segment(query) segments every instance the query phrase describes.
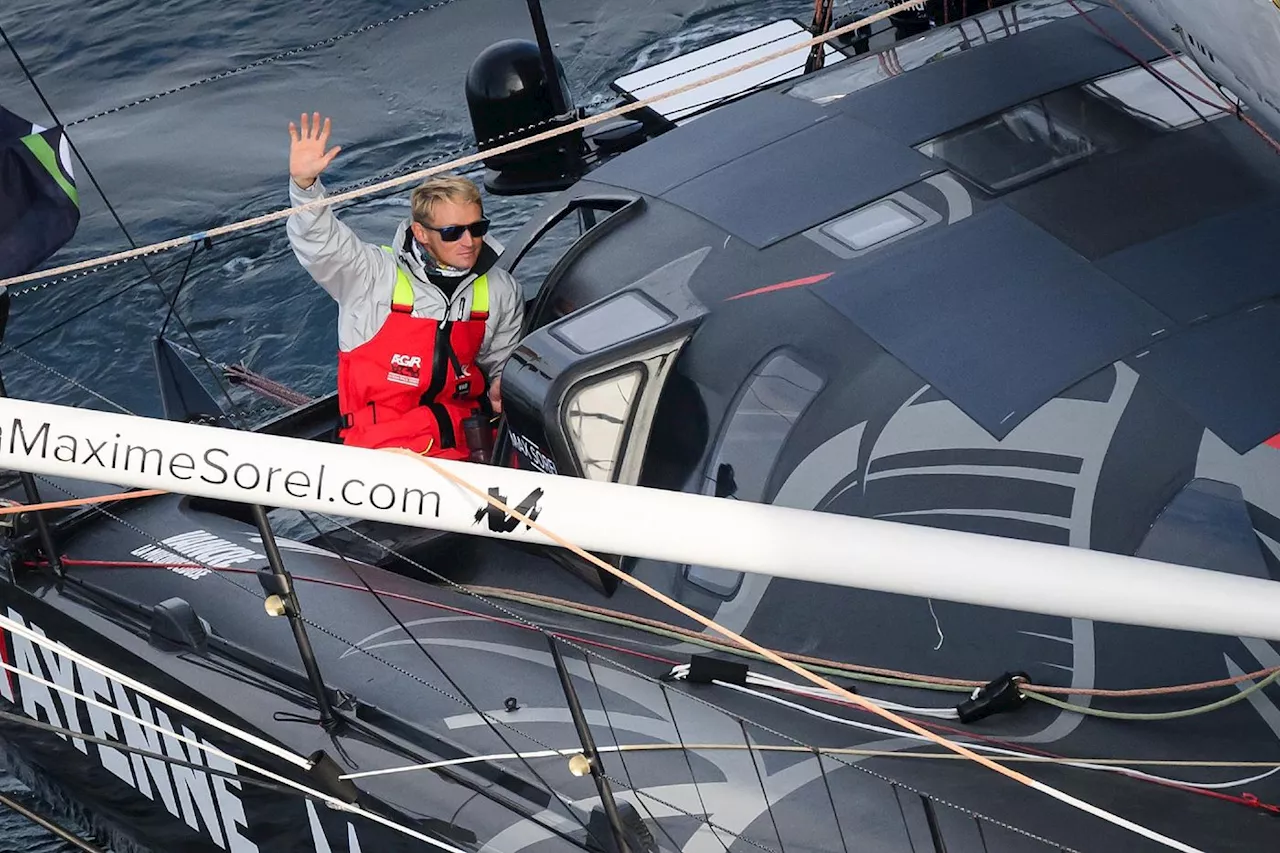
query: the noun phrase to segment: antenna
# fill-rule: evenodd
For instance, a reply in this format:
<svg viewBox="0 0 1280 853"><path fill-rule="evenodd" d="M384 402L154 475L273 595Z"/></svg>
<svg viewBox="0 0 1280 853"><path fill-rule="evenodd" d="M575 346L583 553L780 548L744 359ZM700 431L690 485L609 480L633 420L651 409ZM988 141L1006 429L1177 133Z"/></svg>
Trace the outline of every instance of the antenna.
<svg viewBox="0 0 1280 853"><path fill-rule="evenodd" d="M569 109L560 86L556 84L559 76L542 9L540 0L527 0L531 21L542 62L545 78L548 82L548 92L554 112L558 116L563 116Z"/></svg>
<svg viewBox="0 0 1280 853"><path fill-rule="evenodd" d="M44 514L38 511L33 514L39 539L47 561L60 579L63 574L63 567ZM33 505L42 503L33 474L25 471L19 474L27 502ZM0 287L0 343L3 343L10 311L11 297L7 287ZM0 400L8 396L3 380L0 374Z"/></svg>
<svg viewBox="0 0 1280 853"><path fill-rule="evenodd" d="M269 564L269 569L259 569L258 574L259 581L268 596L265 602L266 612L272 616L287 616L318 707L321 727L328 731L336 727L339 721L334 712L301 616L301 609L294 590L292 578L284 567L282 558L264 509L261 505L253 504L252 513L260 535Z"/></svg>

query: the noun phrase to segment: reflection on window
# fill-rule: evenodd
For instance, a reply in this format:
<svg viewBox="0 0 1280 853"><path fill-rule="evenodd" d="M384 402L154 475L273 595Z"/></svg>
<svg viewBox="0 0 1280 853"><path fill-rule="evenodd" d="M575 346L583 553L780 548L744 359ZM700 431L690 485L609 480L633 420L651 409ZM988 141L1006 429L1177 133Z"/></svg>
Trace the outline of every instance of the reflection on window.
<svg viewBox="0 0 1280 853"><path fill-rule="evenodd" d="M574 242L613 213L614 209L580 207L569 212L553 225L541 234L517 262L511 271L521 286L526 300L531 300L537 295L547 275Z"/></svg>
<svg viewBox="0 0 1280 853"><path fill-rule="evenodd" d="M1074 17L1077 13L1071 5L1057 0L1025 0L1019 3L976 14L952 26L944 26L858 59L841 62L830 71L815 75L790 88L787 94L821 104L825 104L900 74L1012 35L1026 32L1061 18ZM1080 0L1076 4L1085 13L1097 8L1097 4Z"/></svg>
<svg viewBox="0 0 1280 853"><path fill-rule="evenodd" d="M564 424L569 441L586 478L607 482L613 481L620 459L623 442L642 380L642 367L635 365L626 370L580 385L570 393L564 408Z"/></svg>
<svg viewBox="0 0 1280 853"><path fill-rule="evenodd" d="M703 493L756 502L764 501L770 477L790 431L822 387L822 379L784 353L775 353L765 359L748 380L728 420L705 475ZM741 582L741 573L713 567L688 566L684 574L691 583L716 595L732 597Z"/></svg>
<svg viewBox="0 0 1280 853"><path fill-rule="evenodd" d="M1183 64L1186 60L1181 57L1169 57L1150 64L1157 73L1169 79L1172 83L1210 102L1207 104L1192 97L1176 92L1145 68L1140 66L1100 78L1084 88L1091 94L1106 99L1131 115L1165 130L1181 129L1205 119L1209 119L1225 114L1225 108L1222 104L1222 94L1217 89L1206 86L1200 77Z"/></svg>
<svg viewBox="0 0 1280 853"><path fill-rule="evenodd" d="M828 233L856 251L860 251L895 237L921 225L924 220L895 202L886 199L849 214L834 222L825 229Z"/></svg>
<svg viewBox="0 0 1280 853"><path fill-rule="evenodd" d="M996 194L1017 188L1098 153L1115 151L1151 137L1157 131L1080 87L1062 90L1034 99L916 146L921 153L945 163L991 193Z"/></svg>
<svg viewBox="0 0 1280 853"><path fill-rule="evenodd" d="M582 354L588 354L658 329L670 323L674 318L639 292L626 291L584 311L573 318L553 328L550 333Z"/></svg>

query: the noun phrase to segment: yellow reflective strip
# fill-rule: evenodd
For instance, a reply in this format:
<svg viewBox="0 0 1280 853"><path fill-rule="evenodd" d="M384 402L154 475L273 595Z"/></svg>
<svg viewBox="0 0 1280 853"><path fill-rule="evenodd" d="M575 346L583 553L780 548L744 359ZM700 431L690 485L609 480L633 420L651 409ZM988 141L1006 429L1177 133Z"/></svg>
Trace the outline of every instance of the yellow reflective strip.
<svg viewBox="0 0 1280 853"><path fill-rule="evenodd" d="M397 273L397 278L393 293L393 305L399 305L408 307L412 309L414 302L414 291L410 280L407 274L397 265L396 269Z"/></svg>
<svg viewBox="0 0 1280 853"><path fill-rule="evenodd" d="M397 262L396 267L397 278L394 286L392 304L405 306L412 310L415 299L412 284L408 276ZM394 256L394 251L391 246L381 245L381 249Z"/></svg>
<svg viewBox="0 0 1280 853"><path fill-rule="evenodd" d="M482 313L487 314L489 310L489 291L487 275L482 275L473 282L473 296L472 313Z"/></svg>

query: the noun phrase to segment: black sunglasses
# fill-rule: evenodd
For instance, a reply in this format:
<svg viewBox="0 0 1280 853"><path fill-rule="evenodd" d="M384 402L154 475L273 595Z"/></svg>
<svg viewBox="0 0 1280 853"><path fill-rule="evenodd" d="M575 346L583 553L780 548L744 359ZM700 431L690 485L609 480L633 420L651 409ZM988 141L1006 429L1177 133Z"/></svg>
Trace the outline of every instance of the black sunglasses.
<svg viewBox="0 0 1280 853"><path fill-rule="evenodd" d="M488 231L490 223L485 217L475 222L465 225L454 225L437 228L423 224L422 227L440 234L441 238L444 242L454 242L460 239L464 232L469 232L474 238L482 238Z"/></svg>

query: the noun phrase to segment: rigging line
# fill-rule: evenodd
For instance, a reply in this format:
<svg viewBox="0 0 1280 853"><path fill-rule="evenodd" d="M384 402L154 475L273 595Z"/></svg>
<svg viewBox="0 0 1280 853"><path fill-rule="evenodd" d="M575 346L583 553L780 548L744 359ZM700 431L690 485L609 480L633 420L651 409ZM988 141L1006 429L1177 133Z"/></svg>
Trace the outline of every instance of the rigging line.
<svg viewBox="0 0 1280 853"><path fill-rule="evenodd" d="M584 618L595 619L670 638L695 642L699 639L706 641L704 645L732 654L757 659L761 657L722 640L669 623L541 594L488 586L470 586L466 588L488 596L515 601L535 607L570 613ZM794 653L784 653L786 657L811 665L817 670L845 677L865 678L869 675L886 675L892 678L866 680L922 689L942 689L965 693L986 683L981 681L935 676L867 666ZM1238 676L1186 684L1158 687L1121 689L1060 687L1029 682L1022 684L1022 689L1047 694L1078 695L1119 698L1180 694L1231 686L1265 677L1279 671L1280 667L1269 667Z"/></svg>
<svg viewBox="0 0 1280 853"><path fill-rule="evenodd" d="M1261 766L1272 768L1269 773L1243 780L1236 780L1232 782L1213 784L1215 785L1200 785L1196 787L1196 783L1185 783L1178 780L1170 780L1165 777L1153 776L1146 774L1146 781L1164 784L1174 787L1182 788L1196 793L1207 794L1205 788L1238 786L1252 781L1257 778L1263 778L1277 771L1273 764L1262 762L1257 762L1255 766ZM987 820L995 824L1039 840L1037 837L1015 827L1011 827L1007 825L988 817L975 814L963 809L959 810L971 815L977 821L979 818ZM1173 765L1196 766L1210 766L1214 764L1213 762L1143 762L1136 760L1127 762L1128 763L1166 764ZM433 764L404 768L395 768L385 772L400 772L411 769L423 769L435 766L442 766L451 762L437 762ZM497 619L497 617L486 617L482 614L477 614L473 612L462 610L462 612L478 617L502 622L506 624L514 624L520 627L528 627L518 623ZM444 607L451 610L458 610L448 606L422 599L404 597L409 600L424 604L439 607ZM900 757L936 757L959 758L959 756L948 754L944 756L936 756L933 754L905 754ZM1012 754L1017 756L1010 760L1016 761L1031 760L1034 758L1023 753L1014 752ZM816 748L807 745L794 747L777 747L780 749L793 749L802 750L808 752ZM828 752L839 753L850 752L850 754L866 754L865 751L853 750L854 751L832 750ZM1064 763L1068 762L1071 760L1054 756L1046 756L1045 758L1050 761L1059 760ZM1216 796L1222 796L1235 802L1243 802L1248 805L1257 805L1247 801L1242 801L1238 798L1230 797L1225 797L1225 795L1213 795ZM670 706L670 700L665 694L665 686L659 682L658 685L663 691L665 700L668 704L669 710L673 712ZM1219 764L1222 766L1244 766L1249 763L1243 764L1239 762L1227 762ZM631 672L642 677L647 677L642 674L633 672L626 667L613 662L615 666ZM1100 759L1092 763L1117 763L1119 762L1107 759ZM953 805L937 798L932 798L938 802L952 808L958 808ZM556 635L570 645L576 645L572 642L569 642L566 635ZM746 722L759 727L765 730L770 730L766 727L760 726L752 721L741 718ZM148 568L160 568L160 566L147 563L142 565ZM854 766L842 761L834 755L833 756L837 762L849 766ZM613 648L613 650L636 654L630 650ZM378 775L380 771L370 771L363 775ZM96 564L101 561L74 561L87 564L92 563ZM716 708L723 713L728 713L723 710L709 703L703 702L711 707ZM846 706L850 703L840 702L837 700L828 700L833 701ZM298 577L297 580L316 580L304 577ZM676 725L677 734L678 738L680 735L677 724L673 720L673 725ZM343 584L342 586L354 589L359 589L351 585L347 585ZM584 649L584 653L590 654L592 656L599 656ZM387 593L392 597L403 597L393 593ZM1080 769L1104 769L1093 767L1083 767ZM533 753L526 753L526 757L533 757ZM582 642L592 642L590 641L583 641L579 638L572 638ZM1088 761L1084 759L1076 759L1077 762ZM881 778L879 774L871 773L871 775ZM1135 774L1137 778L1145 778L1141 775ZM247 573L251 570L238 570ZM425 571L425 567L418 566ZM960 730L953 730L960 734ZM857 768L866 772L864 768ZM892 783L892 780L883 780ZM695 777L695 790L697 789ZM1267 808L1264 806L1257 806L1261 808ZM705 748L717 748L709 746ZM786 739L794 740L791 737ZM120 564L123 565L132 565L130 564ZM639 747L629 747L632 748L641 748ZM467 761L463 758L462 762ZM779 735L785 738L785 735ZM922 794L922 796L932 796L926 795ZM688 760L687 754L685 759ZM116 565L113 561L112 565Z"/></svg>
<svg viewBox="0 0 1280 853"><path fill-rule="evenodd" d="M63 137L80 162L88 178L101 197L107 209L134 251L138 250L138 245L94 174L87 161L70 135L64 132ZM0 26L0 34L20 68L55 124L62 124L56 112L23 60L2 26ZM199 343L186 325L180 314L176 314L176 303L165 290L146 259L141 261L150 279L163 298L169 303L171 311L175 312L179 324L198 351ZM243 419L233 400L219 382L218 387L222 390L238 419ZM216 382L217 378L210 367L210 371Z"/></svg>
<svg viewBox="0 0 1280 853"><path fill-rule="evenodd" d="M292 48L264 58L153 94L75 120L64 126L70 127L110 115L190 89L214 82L288 58L334 44L342 40L451 4L458 0L441 0L434 3L344 32L303 46Z"/></svg>
<svg viewBox="0 0 1280 853"><path fill-rule="evenodd" d="M925 793L920 790L875 771L855 763L848 762L833 754L832 759L841 765L871 776L885 784L897 786L912 793L931 798L933 801L970 817L979 818L994 826L998 826L1017 835L1023 836L1058 850L1062 853L1079 853L1073 849L1065 847L1061 844L1047 839L1004 821L969 808L934 795ZM539 625L526 619L518 613L470 590L451 578L441 574L409 556L403 554L395 549L363 532L338 520L333 520L341 528L388 554L394 556L444 584L466 595L477 599L501 613L505 613L514 620L535 630L544 631ZM806 744L793 736L756 721L729 711L725 708L692 693L680 693L688 701L693 702L727 717L732 720L741 720L756 728L793 744L800 745L806 749L813 749L812 745ZM562 634L557 634L558 639L581 652L587 654L637 678L658 686L663 689L663 695L666 695L666 684L650 675L620 661L615 661L594 650L576 643ZM377 661L390 668L398 671L407 678L414 679L418 677L402 669L363 649L357 649ZM692 815L688 812L684 812L686 816L691 817L715 829L721 829L728 835L739 838L737 834L730 830L724 829L706 818ZM546 750L551 748L546 744L541 743L527 735L523 736ZM437 692L448 694L437 686L421 681L427 686ZM497 719L497 723L521 734L515 727ZM316 630L324 631L326 629L316 626ZM675 725L675 717L672 717L672 725ZM659 798L656 802L663 803ZM757 847L761 845L752 843ZM678 812L685 809L677 809Z"/></svg>
<svg viewBox="0 0 1280 853"><path fill-rule="evenodd" d="M1211 790L1247 784L1280 772L1280 765L1271 765L1271 769L1266 772L1249 778L1219 783L1201 783L1170 779L1150 774L1123 765L1100 765L1081 760L1053 756L1061 764L1079 769L1092 770L1115 773L1149 781L1195 789ZM924 740L916 736L826 713L772 695L733 684L716 680L713 684L731 689L737 692L763 699L823 720L882 735L902 737L918 741ZM1046 759L1046 756L1028 756L1026 751L974 743L974 749L1024 760L1031 758Z"/></svg>
<svg viewBox="0 0 1280 853"><path fill-rule="evenodd" d="M603 692L595 673L589 656L584 656L583 659L592 683L595 688L599 702L616 749L614 751L618 756L628 788L633 792L638 790L634 782L622 750L620 740L604 699ZM648 816L651 822L665 835L672 845L672 850L682 850L682 845L676 841L664 824L657 819L647 805L642 804L638 796L636 801ZM596 752L600 751L597 746Z"/></svg>
<svg viewBox="0 0 1280 853"><path fill-rule="evenodd" d="M193 565L208 569L217 577L262 602L264 596L253 589L238 583L228 576L219 568L184 553L181 546L167 544L143 529L99 506L90 507L126 528L131 530L158 547L187 557L193 561ZM327 635L350 649L363 654L403 676L435 691L448 698L465 705L462 699L377 655L360 647L333 631L312 621L304 615L302 619L310 627ZM508 801L483 790L479 790L486 798L502 807L512 811L520 817L538 823L536 819L521 811ZM550 749L545 744L510 725L490 715L490 719L544 749ZM41 475L35 475L41 481L66 494L71 494L65 487ZM581 844L554 827L545 827L549 831L575 844Z"/></svg>
<svg viewBox="0 0 1280 853"><path fill-rule="evenodd" d="M225 723L171 696L144 684L72 649L64 644L51 640L0 613L0 627L33 643L71 660L103 676L200 721L229 735L304 770L310 770L312 762L278 745L269 742L251 733ZM27 674L0 661L0 666L21 674ZM54 686L48 682L41 682L48 686Z"/></svg>
<svg viewBox="0 0 1280 853"><path fill-rule="evenodd" d="M823 781L828 798L833 811L833 815L838 835L840 839L843 853L849 853L848 847L839 817L839 811L836 805L831 787L830 782L822 762L822 752L815 747L813 751L819 766L819 774Z"/></svg>
<svg viewBox="0 0 1280 853"><path fill-rule="evenodd" d="M0 343L0 355L11 353L31 362L67 383L84 391L92 396L125 414L136 416L135 413L91 388L59 371L55 368L24 352L4 343Z"/></svg>
<svg viewBox="0 0 1280 853"><path fill-rule="evenodd" d="M986 768L1072 807L1153 841L1187 853L1201 853L1192 847L1064 792L971 750L965 746L935 733L908 719L868 701L864 698L748 639L667 596L635 577L613 566L553 532L527 515L437 464L434 460L408 451L388 451L417 460L444 478L537 531L556 544L665 605L765 656L772 662L873 712L886 720L964 756Z"/></svg>
<svg viewBox="0 0 1280 853"><path fill-rule="evenodd" d="M205 569L221 573L256 575L256 570L233 567L210 567L196 563L155 563L148 561L115 561L78 559L63 556L63 565L102 568L123 568L157 570L170 569ZM377 591L389 599L404 601L473 617L481 620L529 630L528 626L515 621L422 598L384 590ZM585 638L555 629L549 632L557 637L671 666L677 665L677 661L636 650ZM365 588L359 585L291 573L295 581L333 587L360 592L368 592ZM44 560L34 561L24 561L23 565L35 568L45 568L49 563Z"/></svg>
<svg viewBox="0 0 1280 853"><path fill-rule="evenodd" d="M668 688L666 684L658 682L663 697L668 709L668 716L675 731L680 748L690 773L692 783L703 814L710 816L692 764L691 756L681 732L668 693ZM726 853L730 853L729 846L712 827L711 832L716 841L722 845Z"/></svg>
<svg viewBox="0 0 1280 853"><path fill-rule="evenodd" d="M85 308L50 325L13 346L18 349L24 348L37 340L70 323L80 319L104 305L115 300L149 281L149 277L143 276ZM16 291L13 296L29 293L43 288L47 283ZM160 268L161 275L171 270L183 261L179 259ZM76 277L89 275L96 270L91 270L75 274L59 281L64 281ZM110 267L98 267L101 271Z"/></svg>
<svg viewBox="0 0 1280 853"><path fill-rule="evenodd" d="M914 842L901 800L899 786L895 785L892 786L893 793L898 806L904 829L904 832L908 840L911 853L916 853Z"/></svg>
<svg viewBox="0 0 1280 853"><path fill-rule="evenodd" d="M98 503L111 502L148 497L167 494L164 490L150 489L71 499L30 505L18 503L0 507L0 516L72 507L84 506Z"/></svg>
<svg viewBox="0 0 1280 853"><path fill-rule="evenodd" d="M767 793L762 774L753 749L749 734L743 721L739 720L739 724L760 789L770 821L777 837L780 850L785 853L785 849L774 813L772 803Z"/></svg>
<svg viewBox="0 0 1280 853"><path fill-rule="evenodd" d="M1108 719L1132 721L1158 721L1187 718L1215 711L1246 699L1253 693L1263 689L1276 681L1280 676L1280 670L1276 670L1262 680L1254 683L1220 700L1193 708L1164 712L1126 712L1084 707L1070 704L1033 691L1022 691L1027 697L1059 709L1072 711L1084 715Z"/></svg>
<svg viewBox="0 0 1280 853"><path fill-rule="evenodd" d="M169 304L168 310L159 332L158 331L157 338L163 338L165 332L170 321L174 315L178 298L183 287L188 279L192 262L201 245L199 242L192 245L192 250L188 257L177 287L174 292L173 299Z"/></svg>
<svg viewBox="0 0 1280 853"><path fill-rule="evenodd" d="M756 744L751 747L738 743L699 743L691 744L646 743L598 747L598 752L725 751L744 751L750 748L761 752L816 753L833 757L841 755L878 758L918 759L940 761L966 761L963 757L950 752L912 752L845 747L823 747L789 744ZM1280 761L1227 761L1184 759L1098 758L1075 758L1025 753L1010 750L1009 760L1021 763L1067 766L1091 764L1099 767L1075 769L1099 769L1105 767L1119 767L1130 769L1129 765L1161 767L1177 767L1280 770ZM347 780L428 770L465 764L516 759L518 754L503 753L441 760L419 764L343 774L340 779ZM530 759L571 756L582 752L580 745L566 748L523 752L523 756ZM1236 786L1250 782L1252 778L1213 785ZM1158 780L1179 784L1189 784L1185 781L1154 777Z"/></svg>
<svg viewBox="0 0 1280 853"><path fill-rule="evenodd" d="M1216 109L1218 108L1203 98L1192 93L1184 87L1154 69L1150 63L1122 43L1078 6L1074 0L1067 0L1078 16L1084 19L1090 26L1117 49L1139 64L1152 76L1160 82L1206 125L1210 123L1210 116L1206 116L1194 107L1188 99L1188 95ZM1147 115L1151 120L1169 125L1167 123L1153 115ZM1142 112L1122 103L1118 105L1122 109L1132 109L1136 112ZM1107 93L1106 99L1113 101L1119 100ZM1178 59L1180 65L1186 69L1185 63Z"/></svg>
<svg viewBox="0 0 1280 853"><path fill-rule="evenodd" d="M171 738L212 755L218 756L236 765L309 795L335 809L364 817L410 837L433 845L449 853L467 853L458 848L389 819L378 813L309 787L230 754L218 748L165 728L93 698L20 669L0 660L0 668L103 710L115 716L156 731L164 737ZM66 654L67 648L41 637L37 644L48 647L56 654ZM13 630L4 622L11 622L6 617L0 616L0 626ZM91 669L100 665L84 664ZM75 740L83 737L77 734Z"/></svg>
<svg viewBox="0 0 1280 853"><path fill-rule="evenodd" d="M23 715L0 710L0 721L56 734L76 740L141 756L145 758L194 770L274 792L303 797L316 802L323 801L285 786L248 777L243 777L236 773L173 757L161 752L135 747L121 741L89 735L67 728L42 722Z"/></svg>
<svg viewBox="0 0 1280 853"><path fill-rule="evenodd" d="M1022 828L914 788L861 765L845 761L833 753L832 758L838 763L889 784L903 788L975 819L979 818L1013 833L1055 848L1064 853L1078 853ZM519 614L473 592L449 578L341 521L336 521L338 526L385 552L400 559L462 593L477 599L531 629L544 632L542 627L526 619ZM461 704L462 700L440 687L360 646L303 616L306 624L405 677ZM782 739L809 750L813 748L790 735L758 722L736 714L699 696L681 693L686 699L735 720L740 720ZM635 677L658 686L667 698L666 685L656 678L578 644L559 633L557 639ZM739 838L763 850L771 850L757 842L718 825L705 815L696 815L650 794L638 792L715 830L719 830L734 838ZM181 548L172 548L139 527L98 506L93 509L161 547L181 552ZM217 576L261 601L263 596L225 576L222 571L199 560L193 560L197 564L209 569ZM550 747L507 722L490 715L492 721L546 750ZM66 494L71 494L65 487L41 475L36 475L41 481ZM673 714L672 719L679 735Z"/></svg>
<svg viewBox="0 0 1280 853"><path fill-rule="evenodd" d="M391 670L432 690L460 704L467 705L465 701L450 692L356 644L303 615L302 619L310 627L336 640L356 652L363 654ZM215 567L183 553L180 546L167 545L141 528L95 504L92 509L141 535L157 546L175 552L212 571L216 576L261 601L263 596L231 579ZM771 848L745 835L737 833L711 821L707 815L697 815L646 791L634 791L636 795L650 799L676 812L749 844L767 853L778 853ZM390 550L384 545L358 531L339 522L340 526L408 562L425 572L433 575L453 585L459 585L406 556ZM525 739L545 750L553 749L538 739L518 729L509 723L483 711L478 711L479 715ZM617 665L603 656L567 639L560 634L556 638L586 654L592 654L601 659ZM39 480L64 493L71 494L68 490L59 484L41 475L36 475ZM1041 841L1037 836L1014 827L989 819L1013 831ZM625 668L631 673L654 683L662 683L633 669ZM762 729L785 739L793 739L751 721L746 721ZM545 630L521 618L516 614L511 614L520 621L545 634ZM728 715L728 712L704 700L698 699L701 703ZM625 784L604 773L606 780L625 788ZM504 608L490 603L496 610L511 613ZM507 802L498 800L505 808L514 808ZM563 837L563 833L552 828L552 832ZM973 814L966 809L965 814ZM536 820L520 814L527 819Z"/></svg>
<svg viewBox="0 0 1280 853"><path fill-rule="evenodd" d="M935 802L969 816L982 819L1011 832L1070 853L1076 852L1019 827L921 791L863 766L845 761L834 755L833 759L844 766L854 769L894 786L931 798ZM452 580L363 533L339 521L338 525L383 551L403 560L460 592L483 601L491 607L540 632L545 630L509 609L483 598ZM461 704L462 700L447 691L363 648L303 616L308 625L407 678ZM755 721L743 717L696 695L681 693L685 698L735 720L740 720L789 742L813 749L792 736ZM642 680L661 686L662 682L647 674L577 644L560 634L559 639L582 652L593 656ZM692 814L651 794L638 792L678 812L765 850L770 849L750 839L719 826L706 817ZM171 548L146 531L99 506L92 509L132 530L160 547ZM491 720L544 749L551 749L547 745L502 720L491 716ZM216 576L260 600L261 595L225 576L214 567L195 561L215 572ZM41 481L66 494L71 494L65 487L41 475L36 475Z"/></svg>
<svg viewBox="0 0 1280 853"><path fill-rule="evenodd" d="M1182 85L1163 76L1143 60L1134 55L1100 25L1076 6L1074 0L1069 0L1076 12L1109 41L1141 63L1146 70L1170 87L1178 89L1193 98L1215 109L1226 109L1243 122L1278 153L1280 153L1280 143L1256 122L1245 114L1239 103L1232 104L1221 92L1221 86L1217 87L1222 103L1216 104L1187 89ZM1177 62L1190 74L1197 79L1209 90L1216 86L1208 80L1195 68L1189 66L1186 60L1163 43L1129 12L1112 0L1105 0L1110 7L1121 14L1149 40Z"/></svg>
<svg viewBox="0 0 1280 853"><path fill-rule="evenodd" d="M335 548L328 535L316 523L311 513L305 511L300 514L314 529L327 549L339 556L343 565L365 588L400 629L413 643L424 657L435 667L473 713L480 714L489 729L512 754L516 752L515 748L489 719L436 658L419 640L414 632L409 629L381 595L369 584L339 548ZM567 813L603 849L607 849L601 838L597 837L577 810L570 806L529 762L521 760L524 766L554 800L561 803Z"/></svg>
<svg viewBox="0 0 1280 853"><path fill-rule="evenodd" d="M880 12L810 39L657 95L622 105L610 110L563 125L424 170L409 173L369 187L312 200L300 205L122 252L0 280L0 285L9 285L51 277L106 262L168 250L210 237L216 237L286 218L297 213L326 207L409 183L416 182L438 173L451 170L583 129L646 107L651 104L718 81L790 54L868 26L893 14L918 4L919 0L908 0Z"/></svg>

